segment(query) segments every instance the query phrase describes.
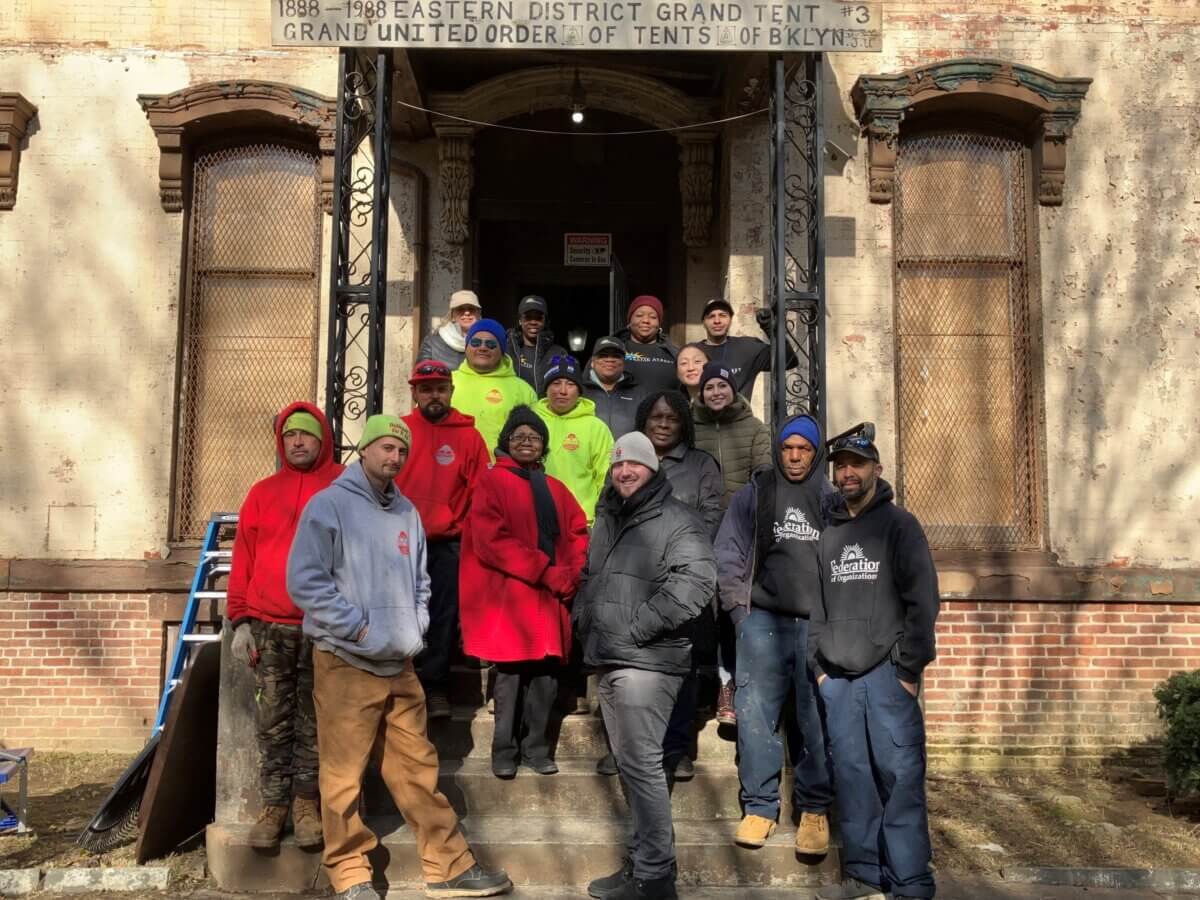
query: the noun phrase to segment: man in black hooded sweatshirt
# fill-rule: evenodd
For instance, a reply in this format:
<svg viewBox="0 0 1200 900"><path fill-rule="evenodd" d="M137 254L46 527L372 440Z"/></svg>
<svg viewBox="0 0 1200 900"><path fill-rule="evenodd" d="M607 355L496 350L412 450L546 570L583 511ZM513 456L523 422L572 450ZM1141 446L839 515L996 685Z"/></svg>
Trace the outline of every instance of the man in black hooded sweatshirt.
<svg viewBox="0 0 1200 900"><path fill-rule="evenodd" d="M820 566L817 547L824 521L823 508L833 493L824 472L824 444L818 423L806 414L787 419L779 431L772 467L760 469L733 498L721 526L715 546L720 599L735 626L738 660L736 704L738 723L738 769L744 815L734 839L740 846L761 847L775 829L780 809L779 783L784 757L784 739L779 730L789 692L794 696L796 720L804 745L794 756L794 807L802 812L795 840L797 853L816 855L827 853L829 841L828 812L833 800L833 785L814 681L807 664L809 615L820 600Z"/></svg>
<svg viewBox="0 0 1200 900"><path fill-rule="evenodd" d="M934 628L939 606L937 575L924 531L913 515L894 504L892 487L882 479L878 451L867 434L840 437L829 447L838 494L820 541L822 599L813 609L809 638L809 660L826 708L828 737L834 761L845 880L841 886L818 891L817 900L899 900L935 897L925 789L925 737L923 715L917 698L922 670L935 658Z"/></svg>

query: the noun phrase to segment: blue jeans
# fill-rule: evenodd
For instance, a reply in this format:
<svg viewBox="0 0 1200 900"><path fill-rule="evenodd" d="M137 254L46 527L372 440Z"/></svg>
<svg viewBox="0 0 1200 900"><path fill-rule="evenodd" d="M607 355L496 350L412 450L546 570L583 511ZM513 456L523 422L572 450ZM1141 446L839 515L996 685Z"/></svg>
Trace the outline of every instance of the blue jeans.
<svg viewBox="0 0 1200 900"><path fill-rule="evenodd" d="M784 759L784 737L780 725L789 692L794 692L796 720L804 746L794 753L794 806L802 812L827 813L833 799L833 767L827 752L817 693L807 665L808 619L756 608L737 626L737 669L735 703L738 725L738 768L744 812L776 821L780 809L779 782Z"/></svg>
<svg viewBox="0 0 1200 900"><path fill-rule="evenodd" d="M917 699L900 684L894 664L887 659L867 673L851 679L829 676L818 689L825 704L831 753L837 761L836 778L844 870L851 876L894 894L928 899L935 896L935 882L930 868L931 854L925 788L926 755L923 716Z"/></svg>

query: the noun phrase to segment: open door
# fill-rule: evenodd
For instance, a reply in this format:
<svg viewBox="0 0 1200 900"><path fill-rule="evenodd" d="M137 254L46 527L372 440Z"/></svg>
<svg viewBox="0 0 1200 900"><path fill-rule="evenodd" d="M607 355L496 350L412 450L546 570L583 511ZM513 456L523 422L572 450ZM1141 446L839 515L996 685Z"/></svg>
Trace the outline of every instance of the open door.
<svg viewBox="0 0 1200 900"><path fill-rule="evenodd" d="M627 281L624 269L615 253L610 254L609 278L610 312L609 334L614 335L625 323L625 316L629 301Z"/></svg>

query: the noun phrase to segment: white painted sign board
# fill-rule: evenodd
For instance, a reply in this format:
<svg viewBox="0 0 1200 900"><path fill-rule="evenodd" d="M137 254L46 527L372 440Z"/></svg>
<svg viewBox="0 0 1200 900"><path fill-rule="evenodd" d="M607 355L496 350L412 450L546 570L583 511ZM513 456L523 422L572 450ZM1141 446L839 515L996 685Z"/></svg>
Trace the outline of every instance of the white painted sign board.
<svg viewBox="0 0 1200 900"><path fill-rule="evenodd" d="M678 50L800 52L878 52L882 50L882 1L854 2L767 0L717 0L710 2L654 2L650 0L271 0L273 46L339 46L465 49L610 50L641 51Z"/></svg>

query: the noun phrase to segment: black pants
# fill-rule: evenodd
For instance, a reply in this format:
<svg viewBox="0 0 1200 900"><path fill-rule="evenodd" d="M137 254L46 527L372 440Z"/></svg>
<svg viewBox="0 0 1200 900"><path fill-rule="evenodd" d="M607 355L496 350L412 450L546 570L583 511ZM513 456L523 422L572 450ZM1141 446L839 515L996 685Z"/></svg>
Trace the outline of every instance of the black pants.
<svg viewBox="0 0 1200 900"><path fill-rule="evenodd" d="M460 541L438 541L427 544L427 567L431 583L431 595L429 605L430 621L426 637L426 647L416 661L421 683L426 692L446 690L452 657L459 645L459 573Z"/></svg>
<svg viewBox="0 0 1200 900"><path fill-rule="evenodd" d="M550 747L547 733L561 668L557 661L544 660L539 662L497 663L493 690L495 717L492 751L493 762L518 763L522 758L528 760L544 760L550 758Z"/></svg>

